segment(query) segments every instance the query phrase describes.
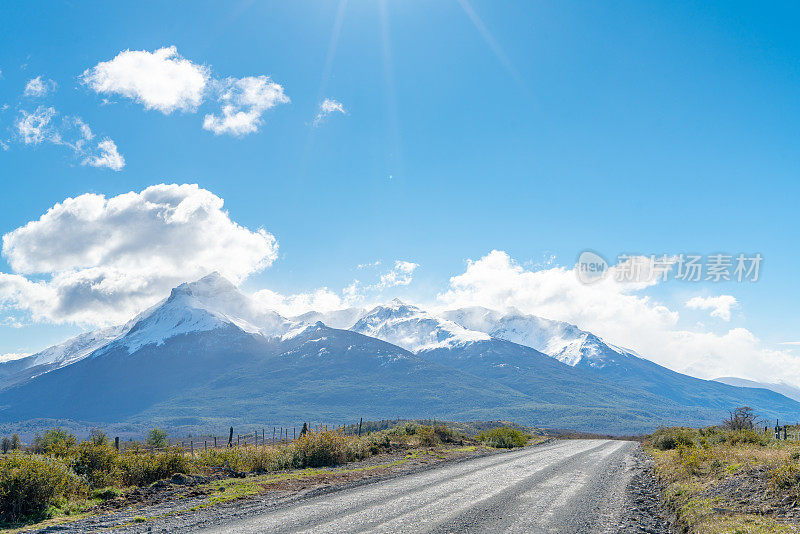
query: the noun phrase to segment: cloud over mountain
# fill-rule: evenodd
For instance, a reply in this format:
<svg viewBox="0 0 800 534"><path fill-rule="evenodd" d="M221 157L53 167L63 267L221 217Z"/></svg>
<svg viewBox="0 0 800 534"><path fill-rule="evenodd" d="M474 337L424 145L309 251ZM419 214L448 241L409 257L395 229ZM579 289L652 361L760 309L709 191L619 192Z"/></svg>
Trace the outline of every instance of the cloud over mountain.
<svg viewBox="0 0 800 534"><path fill-rule="evenodd" d="M270 265L278 255L276 238L264 229L252 231L236 223L223 208L223 199L196 185L158 184L137 192L131 192L108 198L98 194L86 194L57 203L39 218L3 235L3 255L15 273L0 273L0 300L29 312L36 319L58 322L106 324L127 320L135 312L152 303L177 283L216 271L236 282Z"/></svg>

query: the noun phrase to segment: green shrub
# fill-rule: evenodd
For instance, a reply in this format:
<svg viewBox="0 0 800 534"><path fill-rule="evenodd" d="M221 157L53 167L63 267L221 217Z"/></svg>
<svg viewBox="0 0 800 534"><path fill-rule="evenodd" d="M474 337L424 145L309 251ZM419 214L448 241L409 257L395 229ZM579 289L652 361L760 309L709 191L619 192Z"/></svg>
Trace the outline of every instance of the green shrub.
<svg viewBox="0 0 800 534"><path fill-rule="evenodd" d="M482 433L476 436L477 440L487 446L497 448L507 448L522 447L526 445L531 438L530 435L516 429L505 427L499 427Z"/></svg>
<svg viewBox="0 0 800 534"><path fill-rule="evenodd" d="M342 433L329 431L309 432L291 443L293 456L292 466L298 468L329 466L343 463L348 460L348 453L347 439Z"/></svg>
<svg viewBox="0 0 800 534"><path fill-rule="evenodd" d="M119 454L114 447L106 443L97 444L91 440L78 445L73 458L72 468L77 474L84 477L92 488L96 488L113 485L119 480L119 469L117 465Z"/></svg>
<svg viewBox="0 0 800 534"><path fill-rule="evenodd" d="M454 431L443 425L437 425L434 427L434 431L438 439L441 443L453 443L461 441L462 437L458 435Z"/></svg>
<svg viewBox="0 0 800 534"><path fill-rule="evenodd" d="M33 516L41 516L49 507L59 505L71 497L84 495L86 490L84 482L66 465L58 459L36 455L25 455L18 453L13 453L0 459L0 520L10 522Z"/></svg>
<svg viewBox="0 0 800 534"><path fill-rule="evenodd" d="M762 446L766 446L770 441L768 436L764 434L755 432L752 430L735 430L726 432L726 442L732 445L745 444L753 444Z"/></svg>
<svg viewBox="0 0 800 534"><path fill-rule="evenodd" d="M70 455L76 445L77 441L76 437L70 433L59 428L55 428L45 432L43 435L36 435L32 444L33 452L39 454L45 454L60 457L66 457Z"/></svg>
<svg viewBox="0 0 800 534"><path fill-rule="evenodd" d="M660 428L654 432L650 439L651 444L656 448L663 450L670 450L682 447L694 447L699 440L700 435L698 431L694 429L685 427L671 427L669 428Z"/></svg>
<svg viewBox="0 0 800 534"><path fill-rule="evenodd" d="M795 489L797 492L797 487L800 482L800 467L796 464L790 463L774 468L768 472L767 477L774 490L778 490Z"/></svg>
<svg viewBox="0 0 800 534"><path fill-rule="evenodd" d="M124 485L131 485L144 486L161 479L167 478L176 473L190 473L191 463L182 450L177 448L170 448L165 451L153 454L145 453L126 453L120 455L117 463L119 467L121 480Z"/></svg>

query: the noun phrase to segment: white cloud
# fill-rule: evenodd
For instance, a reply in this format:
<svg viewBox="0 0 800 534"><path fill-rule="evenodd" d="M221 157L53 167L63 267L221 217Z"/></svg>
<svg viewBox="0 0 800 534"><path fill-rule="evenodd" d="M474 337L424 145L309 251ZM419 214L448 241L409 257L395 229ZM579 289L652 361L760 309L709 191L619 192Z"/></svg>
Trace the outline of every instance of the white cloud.
<svg viewBox="0 0 800 534"><path fill-rule="evenodd" d="M83 160L83 164L87 164L94 167L105 167L117 171L121 170L125 165L125 160L123 156L119 154L116 144L110 138L105 138L98 143L97 147L98 153L90 156Z"/></svg>
<svg viewBox="0 0 800 534"><path fill-rule="evenodd" d="M21 311L29 312L34 320L84 324L112 324L127 320L136 312L163 297L175 285L217 271L236 283L271 264L277 256L277 244L274 236L262 229L252 231L235 223L223 209L223 199L196 185L161 184L109 198L98 194L86 194L57 203L38 219L3 236L3 254L14 273L0 273L0 302Z"/></svg>
<svg viewBox="0 0 800 534"><path fill-rule="evenodd" d="M125 50L109 61L102 62L84 72L80 79L96 92L111 95L119 95L135 100L147 109L154 109L168 115L174 111L194 111L202 103L209 78L210 68L196 64L179 55L175 46L159 48L153 52Z"/></svg>
<svg viewBox="0 0 800 534"><path fill-rule="evenodd" d="M66 116L60 117L59 113L52 107L39 106L34 112L20 111L20 115L15 124L19 139L26 145L36 145L46 142L69 148L75 156L83 158L81 164L97 167L106 167L116 171L121 170L125 165L125 160L119 153L115 144L110 138L104 138L91 149L90 142L95 138L91 128L78 116Z"/></svg>
<svg viewBox="0 0 800 534"><path fill-rule="evenodd" d="M641 293L647 285L614 282L614 275L590 285L580 283L574 270L558 267L535 271L526 270L510 258L507 253L495 250L479 260L468 262L465 272L451 278L449 289L438 296L439 305L449 308L478 305L503 310L513 309L547 318L569 322L603 337L609 342L630 348L659 364L700 377L739 376L768 381L782 379L800 383L800 361L788 352L766 348L752 332L743 328L735 328L723 333L690 330L679 326L679 313Z"/></svg>
<svg viewBox="0 0 800 534"><path fill-rule="evenodd" d="M284 295L268 289L263 289L255 292L252 297L266 309L272 309L285 316L295 316L311 311L325 313L355 306L363 306L368 301L373 304L381 300L383 291L393 287L410 285L412 278L412 273L418 268L418 264L402 260L396 260L392 269L380 275L379 281L371 285L362 285L359 280L354 280L338 293L324 287L307 292L289 295ZM359 269L377 267L382 262L376 261L371 263L358 265Z"/></svg>
<svg viewBox="0 0 800 534"><path fill-rule="evenodd" d="M6 362L15 360L30 356L30 353L6 353L4 354L0 354L0 362Z"/></svg>
<svg viewBox="0 0 800 534"><path fill-rule="evenodd" d="M16 123L16 129L22 140L26 144L39 144L49 136L52 129L51 121L56 114L54 107L47 107L39 106L32 114L22 110L19 118Z"/></svg>
<svg viewBox="0 0 800 534"><path fill-rule="evenodd" d="M381 265L381 260L376 260L376 261L357 265L357 269L361 270L365 269L369 269L377 267Z"/></svg>
<svg viewBox="0 0 800 534"><path fill-rule="evenodd" d="M241 136L256 132L263 123L262 115L268 110L279 104L291 101L285 94L282 86L274 82L268 77L263 75L238 78L227 78L216 83L219 93L218 100L221 104L222 115L207 114L204 118L203 128L212 132L217 135L227 134L237 136Z"/></svg>
<svg viewBox="0 0 800 534"><path fill-rule="evenodd" d="M378 283L371 287L371 289L385 289L398 286L406 286L411 283L413 273L419 265L412 262L401 260L396 260L393 269L381 275Z"/></svg>
<svg viewBox="0 0 800 534"><path fill-rule="evenodd" d="M53 80L45 79L43 80L39 75L27 82L26 86L23 93L23 97L28 97L41 98L56 90L57 85Z"/></svg>
<svg viewBox="0 0 800 534"><path fill-rule="evenodd" d="M731 315L731 308L737 306L737 299L730 295L721 295L714 297L706 297L696 296L688 300L685 304L687 308L694 309L711 310L710 315L721 319L726 322L730 321Z"/></svg>
<svg viewBox="0 0 800 534"><path fill-rule="evenodd" d="M325 287L306 293L300 293L286 296L268 289L263 289L255 292L252 296L255 301L266 309L273 310L286 317L296 316L312 310L322 313L343 309L353 304L352 300L341 296Z"/></svg>
<svg viewBox="0 0 800 534"><path fill-rule="evenodd" d="M333 99L325 98L319 105L317 114L313 122L313 126L319 126L324 120L329 115L336 112L340 113L344 115L347 113L342 103Z"/></svg>

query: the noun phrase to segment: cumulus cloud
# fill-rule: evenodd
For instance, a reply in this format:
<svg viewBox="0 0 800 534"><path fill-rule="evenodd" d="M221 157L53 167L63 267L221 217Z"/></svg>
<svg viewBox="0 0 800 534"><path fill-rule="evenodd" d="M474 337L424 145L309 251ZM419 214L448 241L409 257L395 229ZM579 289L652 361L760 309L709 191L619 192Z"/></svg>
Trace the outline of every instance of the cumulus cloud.
<svg viewBox="0 0 800 534"><path fill-rule="evenodd" d="M334 99L326 98L319 105L317 114L313 122L313 126L319 126L331 113L340 113L344 115L347 113L342 103Z"/></svg>
<svg viewBox="0 0 800 534"><path fill-rule="evenodd" d="M94 91L101 94L123 96L140 103L147 109L154 109L168 115L174 111L194 112L209 98L215 98L221 107L219 113L209 113L204 116L203 128L217 135L241 136L257 132L263 123L263 113L277 105L290 101L283 88L265 75L218 79L212 78L210 67L195 63L181 56L174 45L150 52L145 50L134 51L125 50L109 61L99 63L82 74L81 80Z"/></svg>
<svg viewBox="0 0 800 534"><path fill-rule="evenodd" d="M167 115L177 110L186 112L195 110L202 103L209 78L210 68L192 62L179 55L175 46L159 48L153 52L142 50L124 50L111 60L99 63L82 74L81 80L95 92L110 95L117 95L129 98L141 104L147 109L157 110Z"/></svg>
<svg viewBox="0 0 800 534"><path fill-rule="evenodd" d="M227 134L236 136L240 136L256 132L263 123L262 117L265 112L279 104L290 102L289 98L285 95L283 87L266 76L252 76L240 78L227 78L217 83L219 93L218 100L221 105L221 115L207 114L204 119L203 128L212 132L217 135Z"/></svg>
<svg viewBox="0 0 800 534"><path fill-rule="evenodd" d="M481 306L503 310L517 310L547 318L569 322L603 337L609 342L630 348L661 365L704 378L723 376L741 376L761 380L789 379L800 383L800 361L788 352L766 348L751 331L739 327L722 333L689 330L679 325L679 313L643 294L647 284L618 282L611 276L593 284L582 284L573 269L557 267L535 271L524 269L505 252L494 250L481 259L468 262L465 272L451 278L448 290L437 296L439 305L446 308ZM634 261L648 261L642 257Z"/></svg>
<svg viewBox="0 0 800 534"><path fill-rule="evenodd" d="M125 159L118 151L117 147L113 140L105 138L97 144L97 153L89 156L83 160L83 164L87 164L94 167L105 167L117 171L121 170L125 165Z"/></svg>
<svg viewBox="0 0 800 534"><path fill-rule="evenodd" d="M696 296L690 299L685 303L686 307L692 309L711 310L710 316L719 318L726 322L730 321L731 315L731 309L737 305L737 299L730 295L721 295L714 297L706 297Z"/></svg>
<svg viewBox="0 0 800 534"><path fill-rule="evenodd" d="M45 79L43 80L39 75L27 82L26 86L23 93L23 97L36 98L40 98L46 96L56 90L57 85L53 80Z"/></svg>
<svg viewBox="0 0 800 534"><path fill-rule="evenodd" d="M223 209L223 199L196 185L158 184L138 192L131 192L108 198L98 194L86 194L57 203L39 218L4 235L2 253L14 273L0 273L0 302L30 314L34 320L55 322L99 325L119 323L128 319L136 312L162 298L175 285L217 271L236 283L271 264L277 256L277 244L273 235L262 229L253 231L235 223Z"/></svg>
<svg viewBox="0 0 800 534"><path fill-rule="evenodd" d="M106 167L116 171L121 170L125 165L125 160L119 153L115 143L107 137L94 145L90 144L94 138L93 130L78 116L62 116L52 107L40 106L32 112L21 110L15 125L19 140L26 145L38 145L44 142L69 148L76 157L83 157L81 164L97 167Z"/></svg>

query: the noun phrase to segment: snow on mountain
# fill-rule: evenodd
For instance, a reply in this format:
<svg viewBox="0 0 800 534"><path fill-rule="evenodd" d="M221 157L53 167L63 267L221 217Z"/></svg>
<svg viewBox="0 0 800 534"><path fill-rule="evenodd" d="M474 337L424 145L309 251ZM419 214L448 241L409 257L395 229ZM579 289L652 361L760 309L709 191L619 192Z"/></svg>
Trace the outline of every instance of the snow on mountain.
<svg viewBox="0 0 800 534"><path fill-rule="evenodd" d="M83 333L57 345L48 348L34 355L32 359L32 365L55 365L59 367L71 364L85 357L95 350L115 340L126 332L130 325L119 325Z"/></svg>
<svg viewBox="0 0 800 534"><path fill-rule="evenodd" d="M133 321L133 325L125 336L119 340L132 353L144 346L151 344L161 345L165 340L178 335L210 331L233 325L245 332L253 334L259 334L269 338L281 336L291 328L294 324L273 311L260 309L251 298L241 292L231 283L218 273L214 272L195 282L184 283L173 289L168 298L137 316Z"/></svg>
<svg viewBox="0 0 800 534"><path fill-rule="evenodd" d="M374 308L361 318L350 330L394 344L412 352L442 348L451 348L465 345L478 341L488 340L492 337L484 333L468 329L452 321L436 317L421 309L394 299L390 304Z"/></svg>
<svg viewBox="0 0 800 534"><path fill-rule="evenodd" d="M471 330L482 332L494 337L530 347L553 357L570 366L586 365L599 369L618 358L627 358L636 355L630 351L607 344L602 339L571 324L516 312L505 314L498 311L480 307L471 307L443 312L441 316Z"/></svg>
<svg viewBox="0 0 800 534"><path fill-rule="evenodd" d="M343 329L350 329L367 311L366 309L355 307L345 309L323 312L310 311L301 315L289 319L294 322L313 324L317 322L321 322L332 328Z"/></svg>

